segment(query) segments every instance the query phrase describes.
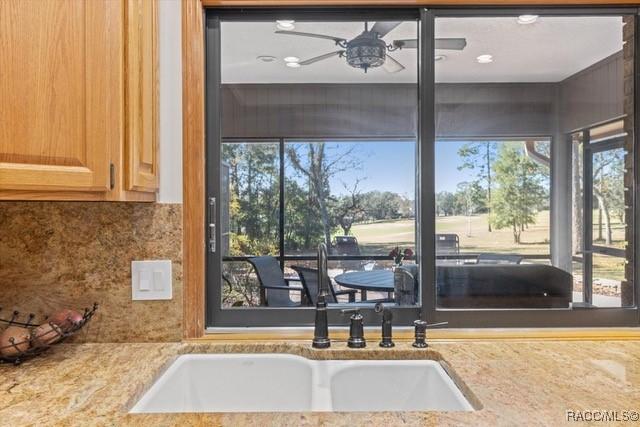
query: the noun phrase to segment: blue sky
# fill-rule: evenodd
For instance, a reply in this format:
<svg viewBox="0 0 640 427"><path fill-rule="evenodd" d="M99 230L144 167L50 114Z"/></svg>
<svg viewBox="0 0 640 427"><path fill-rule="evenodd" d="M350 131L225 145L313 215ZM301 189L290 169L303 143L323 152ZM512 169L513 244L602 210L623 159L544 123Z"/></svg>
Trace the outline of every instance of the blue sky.
<svg viewBox="0 0 640 427"><path fill-rule="evenodd" d="M459 171L458 168L462 163L462 159L458 156L458 150L468 141L437 141L435 147L435 155L436 159L435 170L435 178L436 192L445 191L452 192L456 191L457 184L466 181L470 181L476 178L476 172L468 169Z"/></svg>
<svg viewBox="0 0 640 427"><path fill-rule="evenodd" d="M394 192L405 196L411 199L415 199L415 178L416 146L414 141L379 141L362 143L336 141L329 144L327 148L329 155L335 156L355 146L353 154L358 156L361 162L360 168L346 171L332 178L330 184L333 194L345 194L343 182L349 185L357 179L361 179L359 189L364 192L376 190ZM458 171L461 160L457 154L458 150L465 142L451 141L436 142L436 191L455 191L458 183L473 179L474 173L468 170Z"/></svg>

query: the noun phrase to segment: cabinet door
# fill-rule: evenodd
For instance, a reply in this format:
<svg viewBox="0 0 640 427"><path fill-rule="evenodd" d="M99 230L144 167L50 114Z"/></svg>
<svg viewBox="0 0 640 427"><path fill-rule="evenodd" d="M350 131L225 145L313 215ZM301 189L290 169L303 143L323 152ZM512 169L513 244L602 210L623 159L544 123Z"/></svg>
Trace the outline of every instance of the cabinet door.
<svg viewBox="0 0 640 427"><path fill-rule="evenodd" d="M0 190L68 191L101 192L109 190L110 148L115 138L119 138L120 127L121 96L118 92L120 71L120 39L118 35L122 30L121 7L117 1L103 0L80 1L74 0L1 0L0 8Z"/></svg>
<svg viewBox="0 0 640 427"><path fill-rule="evenodd" d="M126 176L126 189L132 191L155 191L158 187L157 143L158 132L157 89L158 65L157 42L157 2L153 0L127 0L127 7L126 74L125 92L126 118L125 146Z"/></svg>

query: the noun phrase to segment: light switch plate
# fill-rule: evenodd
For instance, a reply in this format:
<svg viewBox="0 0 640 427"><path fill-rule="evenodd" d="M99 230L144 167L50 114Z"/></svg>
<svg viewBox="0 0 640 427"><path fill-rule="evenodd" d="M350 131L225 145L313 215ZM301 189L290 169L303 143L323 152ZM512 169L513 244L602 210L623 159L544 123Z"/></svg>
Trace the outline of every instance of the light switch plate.
<svg viewBox="0 0 640 427"><path fill-rule="evenodd" d="M132 261L131 267L132 277L132 300L167 300L172 299L172 266L170 260L150 260L148 261Z"/></svg>

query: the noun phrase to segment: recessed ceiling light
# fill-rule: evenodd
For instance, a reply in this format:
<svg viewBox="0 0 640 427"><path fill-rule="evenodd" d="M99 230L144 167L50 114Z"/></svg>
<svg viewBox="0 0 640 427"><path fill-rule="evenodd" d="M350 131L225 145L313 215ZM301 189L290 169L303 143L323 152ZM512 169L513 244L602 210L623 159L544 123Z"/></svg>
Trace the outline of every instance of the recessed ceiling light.
<svg viewBox="0 0 640 427"><path fill-rule="evenodd" d="M300 62L300 58L293 56L288 56L284 58L284 61L288 63L296 63Z"/></svg>
<svg viewBox="0 0 640 427"><path fill-rule="evenodd" d="M492 55L488 54L484 54L477 57L477 62L481 64L487 64L493 62L493 58Z"/></svg>
<svg viewBox="0 0 640 427"><path fill-rule="evenodd" d="M517 19L517 23L525 25L534 23L538 19L538 15L520 15Z"/></svg>
<svg viewBox="0 0 640 427"><path fill-rule="evenodd" d="M296 21L292 20L277 20L276 23L278 25L276 25L278 29L283 30L289 31L295 29L294 22Z"/></svg>
<svg viewBox="0 0 640 427"><path fill-rule="evenodd" d="M297 62L287 62L286 65L288 67L295 68L299 68L301 65Z"/></svg>
<svg viewBox="0 0 640 427"><path fill-rule="evenodd" d="M271 55L261 55L256 58L260 61L270 63L270 62L274 62L276 59L276 57Z"/></svg>
<svg viewBox="0 0 640 427"><path fill-rule="evenodd" d="M434 61L438 62L439 61L443 61L447 59L446 55L441 55L435 55L434 57Z"/></svg>

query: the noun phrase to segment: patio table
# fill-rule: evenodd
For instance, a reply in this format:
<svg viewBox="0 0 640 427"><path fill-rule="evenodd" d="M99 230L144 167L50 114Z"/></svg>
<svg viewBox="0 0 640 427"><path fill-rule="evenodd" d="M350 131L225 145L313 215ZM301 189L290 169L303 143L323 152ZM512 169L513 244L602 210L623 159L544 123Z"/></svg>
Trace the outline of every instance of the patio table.
<svg viewBox="0 0 640 427"><path fill-rule="evenodd" d="M387 292L389 298L392 298L392 294L394 290L394 275L393 271L387 270L374 270L372 271L363 271L349 272L338 275L334 278L335 282L340 285L347 288L357 289L361 291L361 300L367 300L367 291L372 291Z"/></svg>

